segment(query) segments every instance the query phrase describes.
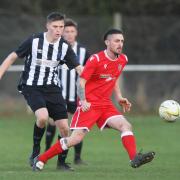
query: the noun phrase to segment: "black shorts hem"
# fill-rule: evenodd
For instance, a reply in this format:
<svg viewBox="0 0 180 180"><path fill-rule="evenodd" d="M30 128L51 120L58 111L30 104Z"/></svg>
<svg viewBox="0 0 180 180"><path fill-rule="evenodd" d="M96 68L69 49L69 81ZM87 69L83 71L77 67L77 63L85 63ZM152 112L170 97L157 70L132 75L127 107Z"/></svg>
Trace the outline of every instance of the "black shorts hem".
<svg viewBox="0 0 180 180"><path fill-rule="evenodd" d="M68 119L68 115L66 114L67 115L63 114L65 115L61 115L57 116L59 115L52 117L51 118L55 121L64 119Z"/></svg>

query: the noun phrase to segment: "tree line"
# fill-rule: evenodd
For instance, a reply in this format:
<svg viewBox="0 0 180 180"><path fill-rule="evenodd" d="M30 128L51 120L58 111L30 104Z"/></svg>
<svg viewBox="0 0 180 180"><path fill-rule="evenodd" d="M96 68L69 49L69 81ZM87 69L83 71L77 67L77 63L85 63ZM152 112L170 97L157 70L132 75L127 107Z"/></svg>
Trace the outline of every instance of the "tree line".
<svg viewBox="0 0 180 180"><path fill-rule="evenodd" d="M73 15L73 14L86 15L110 15L116 12L120 12L126 15L152 15L156 16L167 15L180 15L180 0L51 0L18 0L14 1L10 0L1 0L1 4L0 11L1 14L10 13L15 13L19 14L22 13L36 15L42 14L42 15L46 14L50 11L61 11L61 12Z"/></svg>

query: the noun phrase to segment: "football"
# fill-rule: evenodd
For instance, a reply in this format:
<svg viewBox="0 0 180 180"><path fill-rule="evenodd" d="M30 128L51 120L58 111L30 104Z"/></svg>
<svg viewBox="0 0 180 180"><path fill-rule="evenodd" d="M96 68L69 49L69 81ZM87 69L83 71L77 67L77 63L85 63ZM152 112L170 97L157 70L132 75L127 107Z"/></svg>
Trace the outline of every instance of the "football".
<svg viewBox="0 0 180 180"><path fill-rule="evenodd" d="M179 103L173 100L167 100L163 102L162 102L159 108L159 114L162 119L168 122L175 122L175 121L179 116L180 118L180 107Z"/></svg>

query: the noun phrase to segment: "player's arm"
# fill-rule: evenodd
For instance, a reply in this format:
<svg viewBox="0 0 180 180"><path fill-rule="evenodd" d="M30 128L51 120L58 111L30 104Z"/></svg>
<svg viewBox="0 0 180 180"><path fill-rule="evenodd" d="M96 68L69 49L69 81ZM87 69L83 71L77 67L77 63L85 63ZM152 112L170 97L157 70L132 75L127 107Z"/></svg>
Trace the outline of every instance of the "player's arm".
<svg viewBox="0 0 180 180"><path fill-rule="evenodd" d="M79 65L81 66L78 66L75 68L78 74L80 75L82 72L84 68L84 66L89 58L90 56L89 51L88 53L86 49L86 53L84 61L83 66Z"/></svg>
<svg viewBox="0 0 180 180"><path fill-rule="evenodd" d="M128 100L128 99L123 97L119 86L119 77L116 81L114 88L114 93L117 100L120 106L121 105L123 109L123 112L130 111L131 105L131 104Z"/></svg>
<svg viewBox="0 0 180 180"><path fill-rule="evenodd" d="M80 76L83 70L83 66L79 65L75 67L75 69L79 76Z"/></svg>
<svg viewBox="0 0 180 180"><path fill-rule="evenodd" d="M85 90L86 82L89 80L96 70L97 65L97 61L96 56L92 55L88 60L85 65L82 73L80 77L77 81L77 95L79 96L82 107L83 112L84 111L88 111L90 109L91 103L87 102Z"/></svg>
<svg viewBox="0 0 180 180"><path fill-rule="evenodd" d="M3 62L0 67L0 80L4 74L13 63L14 63L18 56L17 55L15 52L13 52L9 54Z"/></svg>
<svg viewBox="0 0 180 180"><path fill-rule="evenodd" d="M82 111L88 111L90 107L91 104L88 102L87 102L85 94L85 90L86 80L84 78L80 78L80 76L77 81L77 94L79 98L81 103Z"/></svg>
<svg viewBox="0 0 180 180"><path fill-rule="evenodd" d="M89 51L86 50L84 61L83 66L84 66L89 58L90 58L91 54L90 55Z"/></svg>
<svg viewBox="0 0 180 180"><path fill-rule="evenodd" d="M73 69L75 69L78 74L79 75L80 75L83 69L82 67L79 63L77 57L75 53L71 47L72 46L68 45L68 49L66 54L64 58L66 61L64 61L66 65L67 65L70 70Z"/></svg>
<svg viewBox="0 0 180 180"><path fill-rule="evenodd" d="M20 45L16 50L9 54L5 60L3 62L0 67L0 80L4 74L7 70L15 61L18 57L21 58L23 58L30 53L31 46L32 42L33 35L29 37L22 43Z"/></svg>

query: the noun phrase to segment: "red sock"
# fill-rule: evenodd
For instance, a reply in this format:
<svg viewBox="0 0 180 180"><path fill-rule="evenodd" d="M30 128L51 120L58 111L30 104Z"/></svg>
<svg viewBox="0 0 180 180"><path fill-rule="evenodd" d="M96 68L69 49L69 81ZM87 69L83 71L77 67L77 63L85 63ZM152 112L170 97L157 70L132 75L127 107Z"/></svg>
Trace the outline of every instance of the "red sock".
<svg viewBox="0 0 180 180"><path fill-rule="evenodd" d="M45 163L50 159L58 154L62 153L63 151L62 147L61 146L59 139L58 141L45 152L38 157L38 160L41 161Z"/></svg>
<svg viewBox="0 0 180 180"><path fill-rule="evenodd" d="M130 160L134 159L135 156L137 152L136 149L136 145L135 138L132 132L126 133L127 132L123 133L122 133L121 137L122 139L122 143L128 153Z"/></svg>

